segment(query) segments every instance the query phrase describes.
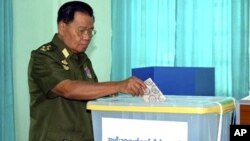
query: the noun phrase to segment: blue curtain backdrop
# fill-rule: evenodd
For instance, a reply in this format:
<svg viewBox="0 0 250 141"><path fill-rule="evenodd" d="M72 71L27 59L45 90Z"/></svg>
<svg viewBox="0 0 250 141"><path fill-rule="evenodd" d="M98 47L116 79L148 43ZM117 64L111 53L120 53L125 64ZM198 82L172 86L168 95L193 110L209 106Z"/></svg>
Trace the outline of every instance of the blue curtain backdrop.
<svg viewBox="0 0 250 141"><path fill-rule="evenodd" d="M136 67L159 66L215 67L215 84L217 96L233 96L238 99L248 95L249 62L248 57L249 57L248 50L249 45L248 41L249 37L249 0L124 0L122 1L112 0L112 67L111 80L118 80L123 79L131 75L131 69Z"/></svg>
<svg viewBox="0 0 250 141"><path fill-rule="evenodd" d="M0 127L0 140L3 141L15 141L14 122L14 110L13 91L12 70L12 44L13 30L12 1L10 0L0 0L0 53Z"/></svg>

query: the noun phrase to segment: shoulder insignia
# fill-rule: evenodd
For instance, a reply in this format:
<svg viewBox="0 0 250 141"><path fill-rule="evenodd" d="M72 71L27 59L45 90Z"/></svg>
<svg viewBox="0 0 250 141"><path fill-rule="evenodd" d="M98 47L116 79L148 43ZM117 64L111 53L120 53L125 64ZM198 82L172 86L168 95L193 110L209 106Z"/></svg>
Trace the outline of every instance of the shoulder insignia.
<svg viewBox="0 0 250 141"><path fill-rule="evenodd" d="M44 46L46 45L43 46L39 49L42 51L49 51L53 48L51 47L53 46L49 45Z"/></svg>

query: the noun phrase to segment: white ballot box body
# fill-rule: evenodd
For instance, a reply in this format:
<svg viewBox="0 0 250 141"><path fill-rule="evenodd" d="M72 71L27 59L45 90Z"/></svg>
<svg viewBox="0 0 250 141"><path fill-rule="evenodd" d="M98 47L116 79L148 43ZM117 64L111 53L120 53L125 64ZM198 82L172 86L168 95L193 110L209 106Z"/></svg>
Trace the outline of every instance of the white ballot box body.
<svg viewBox="0 0 250 141"><path fill-rule="evenodd" d="M166 96L166 101L154 103L147 103L140 97L134 97L124 94L120 94L115 97L107 97L88 102L87 107L92 113L92 118L95 141L107 140L106 141L132 140L137 141L153 141L151 140L160 141L229 141L230 126L235 105L233 98L229 97L201 96L174 96L176 95Z"/></svg>

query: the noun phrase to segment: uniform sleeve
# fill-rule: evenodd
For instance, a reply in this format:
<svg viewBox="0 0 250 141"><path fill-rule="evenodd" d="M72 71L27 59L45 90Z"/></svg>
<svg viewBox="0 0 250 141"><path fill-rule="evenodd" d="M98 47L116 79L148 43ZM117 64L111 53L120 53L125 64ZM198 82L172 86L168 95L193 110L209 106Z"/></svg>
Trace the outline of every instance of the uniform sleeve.
<svg viewBox="0 0 250 141"><path fill-rule="evenodd" d="M38 52L39 51L34 51L31 53L30 70L30 74L33 79L34 83L36 83L40 88L43 92L49 96L52 94L50 90L55 87L58 83L66 79L70 79L70 71L64 68L63 65L57 57L50 54Z"/></svg>

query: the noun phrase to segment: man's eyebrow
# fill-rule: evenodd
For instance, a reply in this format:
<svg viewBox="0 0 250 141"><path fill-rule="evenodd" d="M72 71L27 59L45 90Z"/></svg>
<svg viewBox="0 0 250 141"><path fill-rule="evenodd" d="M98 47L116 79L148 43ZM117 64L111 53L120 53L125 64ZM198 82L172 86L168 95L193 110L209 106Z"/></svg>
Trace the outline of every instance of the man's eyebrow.
<svg viewBox="0 0 250 141"><path fill-rule="evenodd" d="M78 28L90 29L94 29L94 27L91 27L89 28L85 26L79 26Z"/></svg>

